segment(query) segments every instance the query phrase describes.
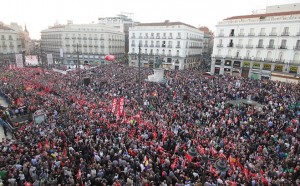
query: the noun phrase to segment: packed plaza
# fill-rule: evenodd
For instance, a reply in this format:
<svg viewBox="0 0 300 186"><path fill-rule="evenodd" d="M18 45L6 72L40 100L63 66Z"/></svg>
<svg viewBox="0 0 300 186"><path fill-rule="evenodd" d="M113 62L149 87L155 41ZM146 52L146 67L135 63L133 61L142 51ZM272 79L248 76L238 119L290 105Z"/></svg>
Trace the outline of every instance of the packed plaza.
<svg viewBox="0 0 300 186"><path fill-rule="evenodd" d="M141 72L141 81L140 100L138 94L138 69L113 63L86 70L74 70L65 75L49 69L33 68L12 69L2 68L0 75L0 90L9 100L11 104L7 110L2 110L2 120L9 122L11 118L17 117L25 113L33 113L38 110L43 110L47 116L44 122L36 124L31 120L25 123L16 125L11 138L2 139L0 159L0 174L3 185L151 185L221 185L300 185L300 169L299 125L300 107L300 85L267 80L263 81L222 75L206 76L201 70L165 71L165 82L157 83L149 82L145 80L148 75L153 73L151 69L143 68ZM228 104L233 100L250 99L258 104ZM89 73L92 81L86 87L81 81Z"/></svg>

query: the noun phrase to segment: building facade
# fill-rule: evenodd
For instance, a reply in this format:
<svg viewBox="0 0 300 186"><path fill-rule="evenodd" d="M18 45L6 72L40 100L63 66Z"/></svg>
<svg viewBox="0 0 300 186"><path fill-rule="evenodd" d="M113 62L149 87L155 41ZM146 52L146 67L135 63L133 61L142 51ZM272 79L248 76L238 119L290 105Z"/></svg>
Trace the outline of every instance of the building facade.
<svg viewBox="0 0 300 186"><path fill-rule="evenodd" d="M136 23L137 24L132 18L133 13L126 13L122 12L121 14L115 17L106 17L98 18L98 23L108 25L113 27L119 29L120 32L124 32L125 36L125 53L127 54L129 50L129 28L133 27Z"/></svg>
<svg viewBox="0 0 300 186"><path fill-rule="evenodd" d="M122 59L124 55L125 51L125 40L124 33L113 27L101 24L73 24L70 20L67 25L56 25L45 30L41 31L41 56L43 62L47 62L47 54L52 54L53 58L53 62L58 63L69 65L78 65L78 57L81 64L86 63L99 63L103 64L106 63L105 59L105 55L115 55L117 60Z"/></svg>
<svg viewBox="0 0 300 186"><path fill-rule="evenodd" d="M293 5L288 5L292 8L289 12L288 6L284 5L283 12L279 10L281 6L277 6L276 11L272 11L272 7L267 7L266 12L268 13L240 16L236 16L225 19L217 25L215 37L212 57L211 72L215 74L228 74L236 76L250 77L256 79L270 79L272 74L275 73L289 74L289 77L300 73L300 9L295 10ZM296 7L300 7L299 3Z"/></svg>
<svg viewBox="0 0 300 186"><path fill-rule="evenodd" d="M0 65L6 65L13 64L17 61L16 60L15 54L24 54L26 51L26 44L29 38L29 34L27 30L23 31L21 26L16 24L17 23L11 23L11 25L6 25L0 21Z"/></svg>
<svg viewBox="0 0 300 186"><path fill-rule="evenodd" d="M130 60L129 65L134 66L138 66L139 45L140 47L141 60L140 58L141 66L144 67L155 68L155 64L160 64L164 69L180 70L197 67L199 66L202 59L203 37L204 36L203 32L196 28L192 26L179 22L172 22L166 21L161 23L142 23L137 25L129 30L129 58Z"/></svg>

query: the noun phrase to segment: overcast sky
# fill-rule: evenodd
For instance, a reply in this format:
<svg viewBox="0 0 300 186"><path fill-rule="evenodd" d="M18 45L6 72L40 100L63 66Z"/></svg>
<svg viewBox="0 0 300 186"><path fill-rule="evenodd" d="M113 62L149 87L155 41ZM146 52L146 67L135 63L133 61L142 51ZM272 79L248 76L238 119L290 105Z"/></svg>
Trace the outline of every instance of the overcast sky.
<svg viewBox="0 0 300 186"><path fill-rule="evenodd" d="M102 17L115 16L123 12L133 13L133 20L144 23L155 22L163 22L164 20L179 21L192 25L196 27L201 26L207 26L214 31L217 23L223 19L233 16L251 14L253 10L265 9L266 5L272 5L294 3L300 3L300 0L204 0L150 0L148 1L140 0L58 0L3 0L1 3L0 20L6 24L10 24L12 22L16 22L24 27L25 23L32 39L40 39L40 31L47 28L57 22L61 24L66 24L67 20L73 20L74 23L88 23L97 22L97 17Z"/></svg>

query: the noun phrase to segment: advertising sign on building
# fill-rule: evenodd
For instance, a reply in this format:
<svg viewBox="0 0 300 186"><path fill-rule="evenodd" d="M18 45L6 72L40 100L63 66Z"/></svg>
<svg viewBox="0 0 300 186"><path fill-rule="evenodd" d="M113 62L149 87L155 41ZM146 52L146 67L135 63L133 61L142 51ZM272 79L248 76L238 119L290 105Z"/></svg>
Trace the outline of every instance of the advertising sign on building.
<svg viewBox="0 0 300 186"><path fill-rule="evenodd" d="M23 58L22 54L16 54L16 64L18 68L23 68Z"/></svg>
<svg viewBox="0 0 300 186"><path fill-rule="evenodd" d="M53 58L52 54L47 54L47 59L48 65L54 64L53 63Z"/></svg>

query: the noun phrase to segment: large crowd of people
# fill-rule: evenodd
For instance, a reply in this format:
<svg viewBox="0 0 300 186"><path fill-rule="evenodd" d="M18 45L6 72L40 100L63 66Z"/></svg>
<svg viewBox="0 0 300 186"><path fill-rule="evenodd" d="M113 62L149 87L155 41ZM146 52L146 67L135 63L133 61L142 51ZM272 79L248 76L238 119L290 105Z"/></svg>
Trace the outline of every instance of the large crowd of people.
<svg viewBox="0 0 300 186"><path fill-rule="evenodd" d="M112 185L117 186L125 185L158 186L172 185L181 186L204 185L245 185L257 186L280 185L300 185L300 137L299 133L300 101L300 85L270 81L263 81L227 76L204 76L200 70L166 71L165 76L166 82L156 83L145 81L146 77L153 72L149 69L142 69L140 92L138 88L138 70L132 67L111 64L97 67L89 70L71 71L65 75L49 70L43 70L39 68L10 69L1 69L0 78L0 91L10 99L12 105L6 110L2 110L2 119L8 122L24 112L33 113L38 110L43 110L47 116L45 122L35 124L34 120L18 125L10 138L2 139L0 146L0 175L3 185L64 186ZM251 99L251 103L231 104L230 100ZM82 82L89 83L88 78L92 81L86 87ZM18 110L21 105L24 110Z"/></svg>

